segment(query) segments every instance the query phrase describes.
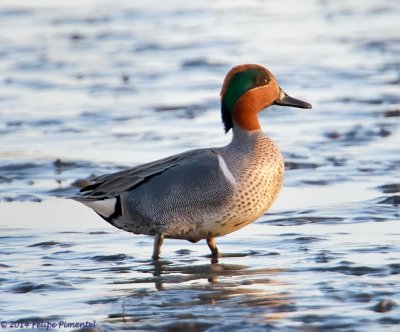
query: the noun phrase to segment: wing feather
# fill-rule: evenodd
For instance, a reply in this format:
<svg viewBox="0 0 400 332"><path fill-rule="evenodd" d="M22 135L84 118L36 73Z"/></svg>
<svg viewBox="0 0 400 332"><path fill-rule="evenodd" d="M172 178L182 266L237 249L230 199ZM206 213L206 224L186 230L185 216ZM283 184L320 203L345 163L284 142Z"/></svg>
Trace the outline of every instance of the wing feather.
<svg viewBox="0 0 400 332"><path fill-rule="evenodd" d="M87 201L102 200L112 198L118 196L122 193L130 190L140 185L151 178L158 175L171 168L181 164L202 153L206 149L199 149L182 153L144 164L114 173L102 175L93 179L91 184L81 189L79 194L71 198L82 202Z"/></svg>

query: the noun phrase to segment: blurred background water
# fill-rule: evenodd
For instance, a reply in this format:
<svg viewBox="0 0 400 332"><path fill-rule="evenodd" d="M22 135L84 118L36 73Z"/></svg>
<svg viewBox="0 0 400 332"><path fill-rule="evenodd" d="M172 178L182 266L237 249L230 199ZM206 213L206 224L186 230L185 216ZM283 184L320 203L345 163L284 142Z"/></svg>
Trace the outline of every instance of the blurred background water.
<svg viewBox="0 0 400 332"><path fill-rule="evenodd" d="M104 330L231 331L398 331L400 323L400 230L399 226L400 182L400 88L400 2L371 0L245 1L97 1L1 0L0 7L0 317L4 321L96 321L96 327ZM211 265L205 243L192 244L173 240L165 241L163 259L158 265L149 261L153 240L144 236L135 236L112 228L87 208L63 198L77 191L78 180L142 163L192 148L225 145L231 138L223 133L219 110L219 92L224 76L232 66L242 63L258 63L272 70L285 92L314 104L310 111L273 107L261 114L261 123L266 133L278 143L285 157L287 171L284 187L274 207L255 223L235 233L217 240L224 257Z"/></svg>

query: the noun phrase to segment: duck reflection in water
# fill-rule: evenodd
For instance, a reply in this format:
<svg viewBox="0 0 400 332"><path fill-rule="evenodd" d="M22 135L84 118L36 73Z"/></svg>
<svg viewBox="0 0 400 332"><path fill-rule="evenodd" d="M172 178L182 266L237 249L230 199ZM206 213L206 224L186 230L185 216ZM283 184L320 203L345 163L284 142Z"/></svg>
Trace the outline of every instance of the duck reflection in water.
<svg viewBox="0 0 400 332"><path fill-rule="evenodd" d="M123 305L123 315L124 322L136 322L141 319L141 315L147 317L149 307L158 312L157 319L162 319L163 315L167 317L180 317L188 311L192 319L213 319L214 315L219 316L218 309L219 305L242 308L243 316L252 315L264 322L281 319L288 312L295 310L295 306L291 297L290 286L284 282L277 281L279 274L286 272L281 269L253 269L247 265L214 263L210 264L196 264L195 260L190 263L174 263L163 260L146 263L146 269L141 270L147 275L152 273L155 289L148 288L144 289L140 287L140 291L130 289L124 298ZM150 278L143 278L143 282L148 283ZM134 284L137 286L137 279Z"/></svg>

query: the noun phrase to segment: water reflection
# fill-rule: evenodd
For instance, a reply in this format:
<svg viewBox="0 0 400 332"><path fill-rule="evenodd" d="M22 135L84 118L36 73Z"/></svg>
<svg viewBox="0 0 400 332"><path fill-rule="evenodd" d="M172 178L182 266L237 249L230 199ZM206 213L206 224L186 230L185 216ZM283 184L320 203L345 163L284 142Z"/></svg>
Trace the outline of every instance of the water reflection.
<svg viewBox="0 0 400 332"><path fill-rule="evenodd" d="M295 311L296 307L286 282L279 281L279 274L285 271L283 269L253 268L245 265L224 263L216 263L204 264L194 261L188 264L182 263L175 264L168 261L149 262L141 271L146 277L149 273L153 276L154 290L148 288L149 277L140 278L124 283L124 294L122 304L109 317L105 322L112 323L124 323L124 328L134 327L143 328L150 326L157 328L163 327L167 330L180 329L183 320L197 329L210 324L222 314L221 309L226 316L235 313L231 323L249 317L253 320L266 324L271 320L283 319L287 312ZM144 288L140 288L139 283L143 282ZM240 308L243 308L239 317Z"/></svg>

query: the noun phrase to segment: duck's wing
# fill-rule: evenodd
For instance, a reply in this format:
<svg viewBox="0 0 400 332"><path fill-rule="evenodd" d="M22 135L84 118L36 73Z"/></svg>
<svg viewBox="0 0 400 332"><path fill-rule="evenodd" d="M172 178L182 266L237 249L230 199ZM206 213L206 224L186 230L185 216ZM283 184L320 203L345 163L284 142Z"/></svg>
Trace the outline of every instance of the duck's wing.
<svg viewBox="0 0 400 332"><path fill-rule="evenodd" d="M111 174L95 178L92 184L81 189L80 194L72 198L91 208L104 219L116 227L141 234L153 234L157 231L168 232L168 227L172 229L171 234L175 231L173 221L194 218L194 214L199 215L208 214L208 212L217 213L229 200L233 191L235 180L228 168L219 149L201 149L187 152Z"/></svg>
<svg viewBox="0 0 400 332"><path fill-rule="evenodd" d="M80 189L80 192L72 198L83 203L86 202L110 199L120 195L125 192L132 190L136 187L139 186L153 177L162 173L169 169L183 164L196 158L204 153L206 149L199 149L186 152L168 157L121 171L96 177L93 179L91 184Z"/></svg>

